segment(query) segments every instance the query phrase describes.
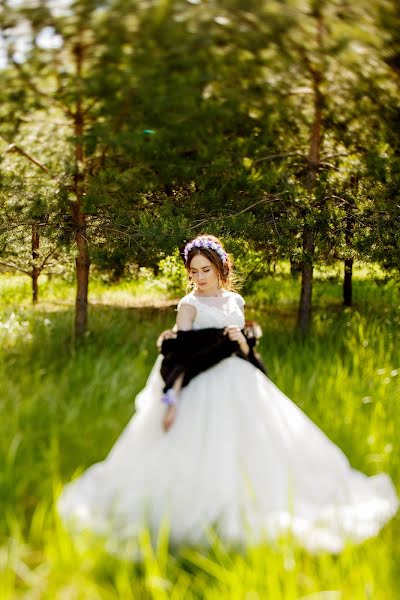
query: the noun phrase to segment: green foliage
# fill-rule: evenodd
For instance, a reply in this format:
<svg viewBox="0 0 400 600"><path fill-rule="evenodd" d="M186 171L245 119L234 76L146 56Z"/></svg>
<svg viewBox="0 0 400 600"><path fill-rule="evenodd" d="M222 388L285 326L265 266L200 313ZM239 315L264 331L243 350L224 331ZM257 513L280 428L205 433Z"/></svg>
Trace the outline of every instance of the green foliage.
<svg viewBox="0 0 400 600"><path fill-rule="evenodd" d="M2 73L7 84L1 92L0 131L5 151L12 142L26 151L4 153L0 173L2 255L7 258L7 251L29 263L28 233L33 218L47 217L41 232L44 244L55 245L61 266L73 258L69 252L79 225L74 221L77 179L82 185L87 238L93 266L117 280L134 264L154 269L190 236L206 229L228 240L245 240L247 249L273 269L277 259L328 265L350 257L378 262L392 274L399 264L398 151L398 91L396 2L381 4L362 0L355 6L325 2L243 2L239 0L201 3L180 0L143 2L120 0L74 2L63 12L57 12L49 0L28 7L8 2L9 19L1 17L2 39L10 60ZM321 115L321 146L317 166L310 163L310 138L315 116L315 83L318 79ZM312 230L316 241L312 256L303 256L302 235L305 226ZM21 224L24 233L11 243L9 232L2 231L9 222ZM25 53L17 52L15 28L24 24ZM26 152L46 166L48 175L26 157Z"/></svg>
<svg viewBox="0 0 400 600"><path fill-rule="evenodd" d="M188 284L188 275L181 256L177 250L173 255L167 257L159 262L160 275L167 281L167 291L176 296L181 296L185 295Z"/></svg>

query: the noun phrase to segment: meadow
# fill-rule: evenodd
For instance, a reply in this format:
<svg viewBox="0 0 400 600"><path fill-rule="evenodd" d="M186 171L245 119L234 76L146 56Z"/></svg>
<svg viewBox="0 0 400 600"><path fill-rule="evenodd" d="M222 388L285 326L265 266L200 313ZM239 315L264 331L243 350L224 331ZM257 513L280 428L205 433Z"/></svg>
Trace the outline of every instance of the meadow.
<svg viewBox="0 0 400 600"><path fill-rule="evenodd" d="M169 549L167 531L162 531L155 545L144 531L140 543L143 560L139 563L125 562L107 554L100 545L92 547L73 542L54 511L54 502L64 483L105 457L134 412L134 397L144 384L157 354L155 342L159 332L175 323L174 295L164 281L147 277L112 284L96 279L91 286L90 332L79 349L73 346L72 335L74 290L72 284L56 278L41 282L41 301L35 308L30 305L28 278L2 274L0 278L0 371L1 382L0 459L0 599L81 600L177 599L298 600L386 600L400 597L400 515L387 524L378 536L358 546L348 545L341 554L311 555L284 538L276 545L249 548L242 553L229 550L216 538L208 553L196 548ZM315 287L315 307L312 333L306 341L298 338L294 331L299 284L283 271L255 282L246 293L247 315L260 321L264 333L259 349L267 365L270 378L346 453L354 467L370 475L383 471L390 473L400 493L400 323L398 283L361 268L355 275L353 308L341 307L341 285L335 274L319 273Z"/></svg>

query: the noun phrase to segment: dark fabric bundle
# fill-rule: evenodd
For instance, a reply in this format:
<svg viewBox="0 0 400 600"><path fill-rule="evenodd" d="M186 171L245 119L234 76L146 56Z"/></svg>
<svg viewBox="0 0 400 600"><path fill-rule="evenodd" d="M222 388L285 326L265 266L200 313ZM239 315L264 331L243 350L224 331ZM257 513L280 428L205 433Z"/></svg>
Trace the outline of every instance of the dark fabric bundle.
<svg viewBox="0 0 400 600"><path fill-rule="evenodd" d="M250 362L259 369L266 374L266 370L259 356L254 350L256 339L252 337L246 337L250 349L249 356L244 356L238 343L229 339L228 335L224 334L224 330L216 328L206 328L201 330L178 331L175 338L167 339L162 342L161 351L164 357L161 367L161 374L165 383L164 392L171 388L178 376L184 373L182 387L186 386L195 376L213 366L222 360L234 354L241 358Z"/></svg>

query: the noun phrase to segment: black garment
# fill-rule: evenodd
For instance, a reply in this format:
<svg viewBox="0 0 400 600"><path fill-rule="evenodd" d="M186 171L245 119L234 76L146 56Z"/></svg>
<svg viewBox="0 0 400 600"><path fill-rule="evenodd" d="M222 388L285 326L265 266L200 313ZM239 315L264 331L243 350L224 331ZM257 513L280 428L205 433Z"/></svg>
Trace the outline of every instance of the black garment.
<svg viewBox="0 0 400 600"><path fill-rule="evenodd" d="M164 392L171 388L178 376L184 373L182 387L186 386L195 376L213 366L222 360L234 354L241 358L250 362L267 375L266 370L259 355L254 350L256 339L252 337L246 337L250 350L248 357L243 354L238 343L229 339L228 335L224 334L224 329L214 328L206 328L201 330L178 331L176 338L167 339L162 342L161 351L164 357L161 366L161 374L165 382Z"/></svg>

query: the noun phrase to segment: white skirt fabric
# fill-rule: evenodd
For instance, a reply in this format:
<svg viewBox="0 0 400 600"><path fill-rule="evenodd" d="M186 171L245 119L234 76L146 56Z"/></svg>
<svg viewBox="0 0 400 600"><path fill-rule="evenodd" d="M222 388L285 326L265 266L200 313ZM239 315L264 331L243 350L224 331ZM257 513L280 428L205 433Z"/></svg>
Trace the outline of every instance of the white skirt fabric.
<svg viewBox="0 0 400 600"><path fill-rule="evenodd" d="M144 388L136 399L137 410L106 458L90 467L83 475L65 486L57 502L58 513L74 532L86 530L103 535L109 542L108 547L117 551L125 542L134 540L146 526L156 538L160 525L167 523L171 542L175 544L207 544L211 527L225 543L239 545L274 540L289 532L298 543L312 552L322 551L339 552L347 541L360 542L377 534L381 527L397 512L398 500L391 479L384 473L369 477L351 467L344 453L288 398L262 373L249 363L237 357L230 357L193 379L181 394L176 421L167 433L161 428L165 407L161 402L163 382L159 373L159 356Z"/></svg>

